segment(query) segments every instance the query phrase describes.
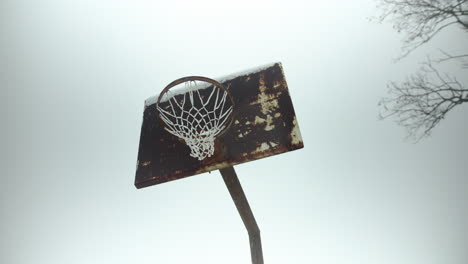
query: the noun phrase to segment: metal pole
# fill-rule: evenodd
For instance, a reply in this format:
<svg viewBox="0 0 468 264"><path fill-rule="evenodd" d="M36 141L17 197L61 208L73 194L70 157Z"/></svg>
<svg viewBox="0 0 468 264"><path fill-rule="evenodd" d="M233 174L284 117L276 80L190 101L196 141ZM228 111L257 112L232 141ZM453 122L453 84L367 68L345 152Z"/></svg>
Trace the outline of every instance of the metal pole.
<svg viewBox="0 0 468 264"><path fill-rule="evenodd" d="M249 237L251 253L252 264L263 264L263 256L261 242L260 231L257 224L246 197L241 186L238 178L233 167L232 166L219 170L234 202L247 230Z"/></svg>

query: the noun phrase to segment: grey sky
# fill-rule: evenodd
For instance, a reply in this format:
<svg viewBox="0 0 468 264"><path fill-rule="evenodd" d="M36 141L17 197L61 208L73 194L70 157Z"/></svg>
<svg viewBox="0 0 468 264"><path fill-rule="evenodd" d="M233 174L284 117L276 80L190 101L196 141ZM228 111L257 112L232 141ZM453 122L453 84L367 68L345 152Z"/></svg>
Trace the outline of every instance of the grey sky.
<svg viewBox="0 0 468 264"><path fill-rule="evenodd" d="M466 49L467 36L454 29L442 33L431 43L397 63L392 60L400 55L401 37L387 24L371 23L367 18L378 13L374 1L196 1L35 1L7 0L0 3L1 166L0 203L0 262L25 264L88 263L250 263L248 237L219 173L204 174L182 180L138 190L133 185L144 100L158 93L169 82L182 76L194 74L216 77L275 61L282 61L305 145L304 149L235 167L261 229L265 263L376 264L463 264L467 262L468 182L466 172L468 141L467 106L456 109L435 129L432 136L416 144L404 140L405 131L390 121L378 121L377 101L386 94L386 82L402 80L417 69L427 53L443 48L454 53ZM456 65L447 65L445 71L458 73ZM459 78L468 84L466 75Z"/></svg>

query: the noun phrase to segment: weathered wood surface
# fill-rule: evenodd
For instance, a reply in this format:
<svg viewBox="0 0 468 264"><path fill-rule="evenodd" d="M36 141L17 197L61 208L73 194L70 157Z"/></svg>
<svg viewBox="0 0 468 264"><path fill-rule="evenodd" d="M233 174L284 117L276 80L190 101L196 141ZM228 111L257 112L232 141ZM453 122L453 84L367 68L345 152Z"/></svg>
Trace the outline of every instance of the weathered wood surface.
<svg viewBox="0 0 468 264"><path fill-rule="evenodd" d="M145 106L140 138L135 185L138 188L154 185L210 171L216 170L278 154L302 148L303 144L294 110L281 64L277 63L260 71L242 74L220 81L223 85L229 89L235 101L234 118L230 126L215 142L215 150L214 155L201 161L195 158L190 157L190 149L182 140L165 131L154 103Z"/></svg>

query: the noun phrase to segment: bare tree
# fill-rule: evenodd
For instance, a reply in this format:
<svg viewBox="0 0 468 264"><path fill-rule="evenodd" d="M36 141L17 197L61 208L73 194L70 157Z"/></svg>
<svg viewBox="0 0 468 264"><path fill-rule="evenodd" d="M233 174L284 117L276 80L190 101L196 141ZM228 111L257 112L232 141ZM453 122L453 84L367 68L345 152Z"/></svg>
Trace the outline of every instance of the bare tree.
<svg viewBox="0 0 468 264"><path fill-rule="evenodd" d="M456 106L468 101L468 88L454 77L447 74L441 74L434 64L450 61L461 61L461 69L468 69L468 54L452 55L441 50L443 55L441 59L433 60L429 59L424 63L420 71L400 83L392 82L388 85L389 97L383 99L378 103L381 107L381 118L395 117L398 123L407 129L408 135L418 140L430 134L432 130L441 120L445 118L446 114ZM379 21L389 20L394 24L394 28L405 35L403 41L402 54L399 59L403 58L422 45L429 42L440 32L450 26L459 26L463 32L468 33L468 0L379 0L379 7L383 11Z"/></svg>
<svg viewBox="0 0 468 264"><path fill-rule="evenodd" d="M393 82L389 84L389 93L390 97L382 99L379 103L382 107L381 118L393 117L397 117L397 123L407 128L409 135L419 139L430 134L431 130L443 119L445 118L446 114L456 106L462 103L468 102L468 89L464 88L460 82L454 77L440 74L429 59L424 65L421 71L411 76L405 81L401 83L395 83Z"/></svg>
<svg viewBox="0 0 468 264"><path fill-rule="evenodd" d="M468 0L379 0L379 6L383 11L381 16L379 17L380 21L389 20L394 23L394 28L399 32L406 34L403 40L403 57L422 45L428 42L441 31L446 28L453 25L457 25L468 32Z"/></svg>

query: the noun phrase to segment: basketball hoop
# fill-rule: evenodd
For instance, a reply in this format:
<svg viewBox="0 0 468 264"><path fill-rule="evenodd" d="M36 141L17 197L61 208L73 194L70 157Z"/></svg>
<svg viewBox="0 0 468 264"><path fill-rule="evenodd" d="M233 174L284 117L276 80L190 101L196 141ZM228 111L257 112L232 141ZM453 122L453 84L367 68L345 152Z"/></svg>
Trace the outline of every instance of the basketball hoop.
<svg viewBox="0 0 468 264"><path fill-rule="evenodd" d="M159 96L156 105L160 115L159 115L165 126L165 130L175 136L183 140L191 151L190 156L201 160L214 155L214 141L220 135L230 126L233 118L234 101L232 96L228 90L220 83L212 79L199 76L190 76L175 80L165 87ZM170 89L185 82L185 88L182 92L171 94ZM209 84L202 86L197 86L196 80Z"/></svg>
<svg viewBox="0 0 468 264"><path fill-rule="evenodd" d="M135 187L141 188L173 181L218 169L233 200L248 233L252 264L263 264L263 253L259 228L233 166L252 161L303 148L304 146L281 63L272 63L222 77L219 82L204 77L194 76L177 79L165 87L161 93L146 100L143 117L135 178ZM221 83L226 84L226 89Z"/></svg>

